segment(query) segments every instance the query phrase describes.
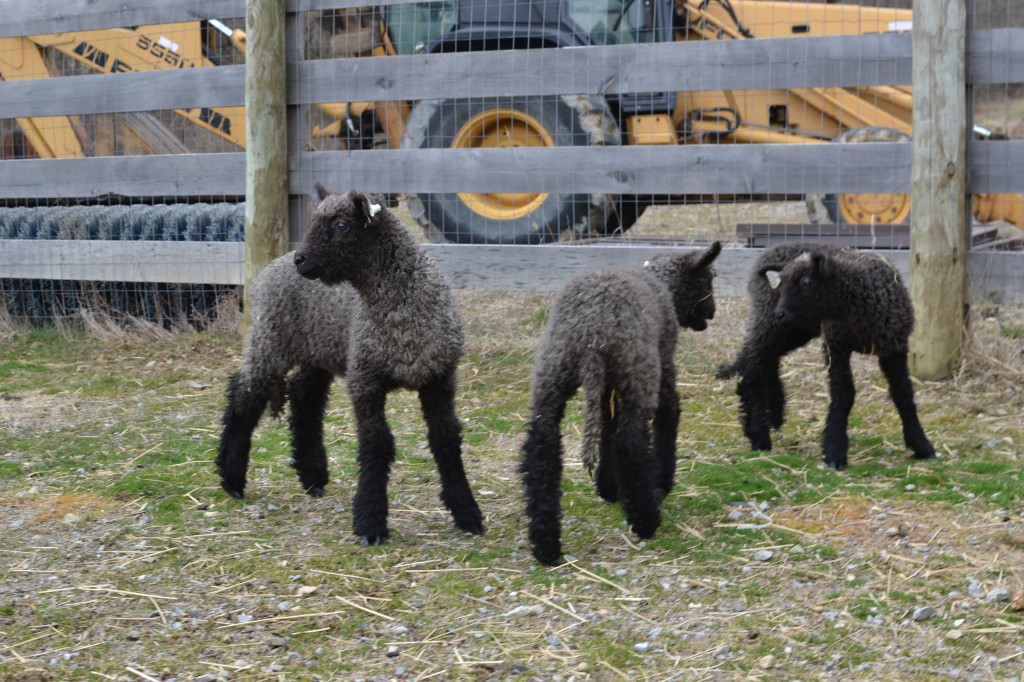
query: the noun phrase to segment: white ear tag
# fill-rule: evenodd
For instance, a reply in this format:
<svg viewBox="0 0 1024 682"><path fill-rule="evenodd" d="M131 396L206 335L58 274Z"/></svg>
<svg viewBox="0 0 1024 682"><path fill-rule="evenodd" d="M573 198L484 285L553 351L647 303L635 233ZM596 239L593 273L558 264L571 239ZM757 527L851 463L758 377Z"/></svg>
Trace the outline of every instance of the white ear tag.
<svg viewBox="0 0 1024 682"><path fill-rule="evenodd" d="M381 205L377 204L373 204L369 204L370 216L371 218L377 214L381 209Z"/></svg>
<svg viewBox="0 0 1024 682"><path fill-rule="evenodd" d="M777 289L781 282L781 277L778 271L769 270L764 273L772 289Z"/></svg>

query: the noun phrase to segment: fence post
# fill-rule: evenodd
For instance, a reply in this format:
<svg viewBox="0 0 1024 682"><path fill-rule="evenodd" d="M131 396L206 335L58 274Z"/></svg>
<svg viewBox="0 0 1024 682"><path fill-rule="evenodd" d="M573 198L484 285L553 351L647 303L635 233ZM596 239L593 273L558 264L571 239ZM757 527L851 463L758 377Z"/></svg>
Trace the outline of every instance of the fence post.
<svg viewBox="0 0 1024 682"><path fill-rule="evenodd" d="M912 34L913 66L912 158L911 197L910 291L916 314L916 328L910 339L910 363L913 374L920 379L941 379L949 376L960 357L964 330L965 268L967 241L966 151L967 131L966 48L966 0L939 0L915 3Z"/></svg>
<svg viewBox="0 0 1024 682"><path fill-rule="evenodd" d="M245 96L246 120L246 201L245 220L243 329L248 330L250 322L249 290L251 282L267 263L286 252L288 247L288 182L286 116L285 0L247 0L245 21L246 41Z"/></svg>

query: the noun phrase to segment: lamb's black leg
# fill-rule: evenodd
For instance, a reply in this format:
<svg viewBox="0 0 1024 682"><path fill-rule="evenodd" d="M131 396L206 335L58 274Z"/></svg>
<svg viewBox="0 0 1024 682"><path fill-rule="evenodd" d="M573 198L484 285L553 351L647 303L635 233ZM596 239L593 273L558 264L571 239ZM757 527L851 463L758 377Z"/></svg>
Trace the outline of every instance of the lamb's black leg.
<svg viewBox="0 0 1024 682"><path fill-rule="evenodd" d="M236 373L229 378L227 390L227 405L222 418L223 429L215 463L219 471L222 487L228 494L237 499L244 497L252 434L268 402L268 398L263 392L252 390L247 384L243 384L240 374Z"/></svg>
<svg viewBox="0 0 1024 682"><path fill-rule="evenodd" d="M456 526L464 531L476 534L483 533L484 529L481 512L474 498L467 480L461 456L461 425L455 413L455 401L456 379L453 371L440 379L420 389L419 394L422 409L428 428L428 440L440 474L442 487L441 500L451 512Z"/></svg>
<svg viewBox="0 0 1024 682"><path fill-rule="evenodd" d="M802 347L818 336L819 331L797 328L774 328L771 336L770 353L765 354L765 364L764 385L765 397L768 413L768 419L772 429L780 429L784 423L786 398L784 386L780 374L781 359L794 350Z"/></svg>
<svg viewBox="0 0 1024 682"><path fill-rule="evenodd" d="M771 422L769 418L767 385L771 382L769 375L769 368L751 363L743 367L736 391L740 399L740 412L744 433L748 440L752 450L770 451L772 447L770 434ZM774 364L777 370L778 358L762 358L764 364Z"/></svg>
<svg viewBox="0 0 1024 682"><path fill-rule="evenodd" d="M562 556L560 539L562 455L562 445L559 427L564 414L566 404L577 388L563 377L538 373L543 383L535 388L532 405L533 415L523 447L520 469L525 490L526 512L529 522L529 535L533 554L541 564L555 565Z"/></svg>
<svg viewBox="0 0 1024 682"><path fill-rule="evenodd" d="M619 497L619 483L617 477L616 454L612 442L613 435L618 426L619 406L612 403L613 400L621 403L617 395L609 388L604 393L600 402L602 432L601 436L597 469L595 473L596 489L601 498L609 502L617 502Z"/></svg>
<svg viewBox="0 0 1024 682"><path fill-rule="evenodd" d="M385 417L386 387L374 382L361 382L357 384L349 381L349 391L357 423L359 478L353 505L353 533L360 537L364 545L377 545L389 535L387 524L388 506L387 487L390 468L395 458L395 443Z"/></svg>
<svg viewBox="0 0 1024 682"><path fill-rule="evenodd" d="M851 351L829 348L830 362L828 370L830 387L830 404L823 439L824 459L827 465L839 470L846 468L849 443L848 431L848 418L855 399L855 387L850 363Z"/></svg>
<svg viewBox="0 0 1024 682"><path fill-rule="evenodd" d="M323 442L323 421L333 376L330 372L320 369L307 367L298 370L288 378L288 391L290 406L289 424L292 438L293 464L303 488L311 497L321 497L328 482L327 458Z"/></svg>
<svg viewBox="0 0 1024 682"><path fill-rule="evenodd" d="M780 374L781 358L792 351L805 345L819 334L816 330L782 328L775 321L765 318L760 321L765 326L749 339L736 364L741 377L737 389L741 404L741 421L752 450L772 450L770 430L781 428L784 418L786 397Z"/></svg>
<svg viewBox="0 0 1024 682"><path fill-rule="evenodd" d="M657 468L654 480L656 497L660 501L670 492L674 484L674 477L676 469L676 447L680 414L679 397L675 384L676 374L674 367L665 367L662 371L662 377L659 395L659 401L653 422L653 455Z"/></svg>
<svg viewBox="0 0 1024 682"><path fill-rule="evenodd" d="M623 508L632 530L641 538L648 538L654 535L661 522L659 502L655 497L653 483L655 476L654 463L650 447L651 439L647 415L624 403L624 412L620 426L613 439Z"/></svg>
<svg viewBox="0 0 1024 682"><path fill-rule="evenodd" d="M736 393L740 400L740 421L752 450L771 450L772 446L770 433L773 424L769 417L769 412L772 402L769 388L772 383L772 367L777 376L779 359L776 349L781 331L774 323L774 306L767 303L762 307L754 306L748 326L748 331L744 344L730 369L739 376Z"/></svg>
<svg viewBox="0 0 1024 682"><path fill-rule="evenodd" d="M772 429L780 429L784 423L786 396L780 373L780 357L776 357L765 377L765 391L769 423Z"/></svg>
<svg viewBox="0 0 1024 682"><path fill-rule="evenodd" d="M761 450L770 451L772 447L770 433L772 424L768 417L770 400L768 388L772 381L770 375L773 366L777 375L779 359L774 352L774 338L776 331L770 320L756 310L750 332L733 366L739 377L736 392L740 400L740 421L752 450Z"/></svg>
<svg viewBox="0 0 1024 682"><path fill-rule="evenodd" d="M887 379L891 398L896 406L901 419L905 444L912 450L916 459L927 459L935 456L935 449L925 434L920 423L914 399L914 394L909 372L906 352L879 358L879 365Z"/></svg>

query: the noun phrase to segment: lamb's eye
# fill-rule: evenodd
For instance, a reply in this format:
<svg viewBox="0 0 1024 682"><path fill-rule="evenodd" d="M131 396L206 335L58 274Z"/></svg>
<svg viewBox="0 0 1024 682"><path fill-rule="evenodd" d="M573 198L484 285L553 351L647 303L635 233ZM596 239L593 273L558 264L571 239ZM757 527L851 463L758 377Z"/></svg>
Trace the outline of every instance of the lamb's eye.
<svg viewBox="0 0 1024 682"><path fill-rule="evenodd" d="M344 234L349 230L349 226L346 222L342 220L338 220L335 224L337 231Z"/></svg>
<svg viewBox="0 0 1024 682"><path fill-rule="evenodd" d="M803 275L800 280L800 285L803 287L810 287L813 282L812 278L808 275Z"/></svg>

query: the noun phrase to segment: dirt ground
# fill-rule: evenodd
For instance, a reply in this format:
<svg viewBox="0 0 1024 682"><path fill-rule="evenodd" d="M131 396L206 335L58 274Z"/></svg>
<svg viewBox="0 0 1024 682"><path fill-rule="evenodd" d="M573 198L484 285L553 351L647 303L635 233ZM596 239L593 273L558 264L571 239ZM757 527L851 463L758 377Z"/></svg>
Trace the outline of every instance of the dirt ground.
<svg viewBox="0 0 1024 682"><path fill-rule="evenodd" d="M735 352L744 332L746 301L724 298L708 331L680 336L678 383L683 402L677 486L663 504L664 522L655 539L643 542L630 533L617 506L600 503L579 463L579 405L567 417L563 534L568 563L553 570L536 565L527 545L516 465L528 408L530 365L550 295L459 291L468 339L458 398L466 436L465 462L489 528L481 537L462 537L443 511L414 396L396 396L388 406L400 453L391 481L391 539L380 547L360 548L351 535L349 508L354 487L354 425L344 389L335 390L326 427L333 482L322 500L303 496L287 464L287 428L268 420L257 433L248 500L239 504L220 492L211 464L217 441L224 380L240 361L238 336L201 334L152 339L66 340L7 330L0 348L0 679L21 682L40 680L556 680L1024 680L1024 481L1024 310L975 310L965 360L953 380L914 384L923 423L942 455L932 463L908 460L882 377L871 359L856 358L857 397L849 469L841 474L821 467L819 439L828 393L819 350L810 346L787 358L788 421L772 453L747 452L738 424L732 384L713 379L712 368Z"/></svg>
<svg viewBox="0 0 1024 682"><path fill-rule="evenodd" d="M597 504L573 455L579 437L569 428L565 540L571 563L554 570L535 566L526 545L515 470L520 428L490 429L482 416L496 385L479 378L490 371L509 392L525 392L543 295L461 293L472 351L464 375L467 432L485 436L467 447L467 462L490 529L482 538L458 538L439 507L430 467L397 468L392 483L392 539L380 548L361 549L348 538L351 481L336 473L332 493L320 501L302 496L279 455L256 468L250 500L238 506L220 494L208 465L215 441L221 379L239 359L234 341L171 340L159 346L166 359L153 367L145 341L116 344L105 352L65 357L53 374L118 372L139 379L175 372L163 387L103 398L84 390L16 390L0 394L3 461L27 474L0 478L0 522L5 579L0 584L0 672L9 680L324 680L527 679L531 680L696 679L1018 679L1024 659L1016 599L1024 582L1024 509L1016 492L1000 503L999 494L928 497L926 488L957 487L957 481L927 477L928 464L905 460L898 442L883 447L906 474L856 475L859 452L851 452L852 474L830 474L815 463L824 387L817 352L806 348L787 363L792 396L790 425L777 454L741 454L729 386L712 384L710 398L726 404L705 416L684 413L680 444L680 484L666 503L666 521L657 541L638 542L611 506ZM918 386L922 414L952 472L972 455L962 448L988 448L988 459L1020 463L1024 398L1019 382L994 366L966 368L955 381ZM726 357L742 330L744 302L729 299L700 343L683 338L681 352L699 357L682 365L679 383L685 399L707 383L707 367ZM148 470L155 480L184 479L171 496L155 488L110 494L178 424L197 446ZM123 442L123 455L92 466L83 454L47 472L35 468L46 455L30 448L33 433L96 440L97 452ZM736 467L736 476L757 476L754 486L711 513L687 514L690 502L708 496L714 484L693 476L715 463ZM865 419L898 438L870 363L856 367ZM353 426L343 395L331 406L329 443L350 440ZM391 417L400 439L419 425L406 418L412 403L398 402ZM809 503L801 489L826 488ZM177 513L160 509L177 497ZM334 466L351 467L341 451Z"/></svg>

